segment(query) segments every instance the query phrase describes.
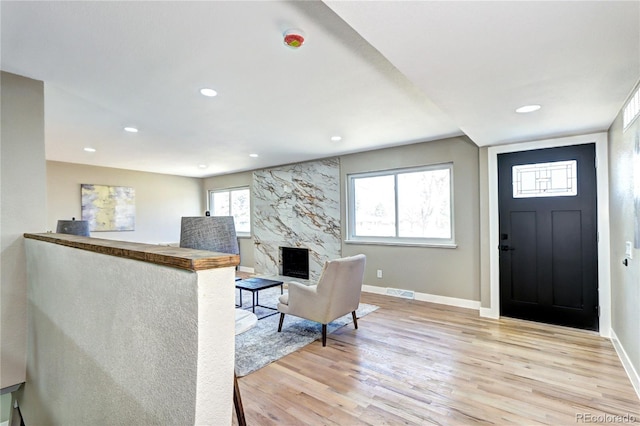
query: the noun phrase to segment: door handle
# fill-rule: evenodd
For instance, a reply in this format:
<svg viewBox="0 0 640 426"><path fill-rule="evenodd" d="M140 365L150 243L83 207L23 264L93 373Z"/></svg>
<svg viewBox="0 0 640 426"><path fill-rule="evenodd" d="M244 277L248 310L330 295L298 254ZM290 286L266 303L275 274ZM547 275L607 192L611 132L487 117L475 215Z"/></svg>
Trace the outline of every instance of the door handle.
<svg viewBox="0 0 640 426"><path fill-rule="evenodd" d="M510 245L500 245L499 248L499 250L504 251L511 251L515 250L514 248L509 246Z"/></svg>

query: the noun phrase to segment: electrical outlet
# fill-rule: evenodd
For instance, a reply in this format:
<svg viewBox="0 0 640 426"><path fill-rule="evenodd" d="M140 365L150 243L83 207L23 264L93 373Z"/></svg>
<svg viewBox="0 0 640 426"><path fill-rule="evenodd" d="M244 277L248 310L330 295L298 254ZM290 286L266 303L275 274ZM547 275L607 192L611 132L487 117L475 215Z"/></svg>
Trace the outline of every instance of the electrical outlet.
<svg viewBox="0 0 640 426"><path fill-rule="evenodd" d="M377 278L381 279L383 275L382 272L381 268L380 270L379 268L377 271Z"/></svg>
<svg viewBox="0 0 640 426"><path fill-rule="evenodd" d="M629 241L626 241L625 248L625 254L627 258L632 259L633 259L633 243Z"/></svg>

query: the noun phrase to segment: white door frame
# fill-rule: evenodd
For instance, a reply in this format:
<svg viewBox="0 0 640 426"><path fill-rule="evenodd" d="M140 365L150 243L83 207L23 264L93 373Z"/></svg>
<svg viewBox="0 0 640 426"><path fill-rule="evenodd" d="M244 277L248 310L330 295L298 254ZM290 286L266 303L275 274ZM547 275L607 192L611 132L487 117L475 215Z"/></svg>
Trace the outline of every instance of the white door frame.
<svg viewBox="0 0 640 426"><path fill-rule="evenodd" d="M610 246L609 219L608 143L607 132L592 134L488 147L489 216L490 290L490 309L481 309L481 315L493 318L499 318L500 314L499 281L499 238L498 170L497 161L498 154L546 148L595 143L596 147L597 210L598 250L598 283L599 317L599 334L604 337L610 337L611 323Z"/></svg>

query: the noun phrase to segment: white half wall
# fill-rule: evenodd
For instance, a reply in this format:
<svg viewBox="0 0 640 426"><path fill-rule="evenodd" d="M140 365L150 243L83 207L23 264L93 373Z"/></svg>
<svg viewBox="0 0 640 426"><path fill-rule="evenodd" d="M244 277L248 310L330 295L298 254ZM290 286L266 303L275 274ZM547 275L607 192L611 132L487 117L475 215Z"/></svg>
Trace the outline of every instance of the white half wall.
<svg viewBox="0 0 640 426"><path fill-rule="evenodd" d="M28 239L26 243L29 281L29 340L27 381L19 395L19 403L26 424L95 425L106 424L231 425L235 336L233 266L195 272Z"/></svg>

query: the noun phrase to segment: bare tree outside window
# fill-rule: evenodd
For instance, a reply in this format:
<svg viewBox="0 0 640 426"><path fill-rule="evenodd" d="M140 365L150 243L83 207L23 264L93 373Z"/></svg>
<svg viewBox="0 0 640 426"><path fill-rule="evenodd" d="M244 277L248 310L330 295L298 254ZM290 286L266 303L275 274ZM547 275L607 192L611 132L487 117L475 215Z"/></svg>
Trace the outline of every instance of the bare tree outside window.
<svg viewBox="0 0 640 426"><path fill-rule="evenodd" d="M210 209L213 216L233 216L236 230L237 233L247 235L251 233L250 218L250 192L249 188L239 188L235 189L210 191Z"/></svg>
<svg viewBox="0 0 640 426"><path fill-rule="evenodd" d="M398 174L398 195L399 237L443 238L447 239L451 238L450 207L450 173L449 169L410 173Z"/></svg>
<svg viewBox="0 0 640 426"><path fill-rule="evenodd" d="M236 231L250 233L250 194L248 189L239 190L231 191L231 211L235 221Z"/></svg>
<svg viewBox="0 0 640 426"><path fill-rule="evenodd" d="M355 183L356 221L356 234L366 236L395 236L395 208L394 181L393 176L379 176L359 179Z"/></svg>
<svg viewBox="0 0 640 426"><path fill-rule="evenodd" d="M438 244L453 244L452 199L452 175L453 167L451 163L420 168L356 174L348 176L349 188L349 239L357 241Z"/></svg>

